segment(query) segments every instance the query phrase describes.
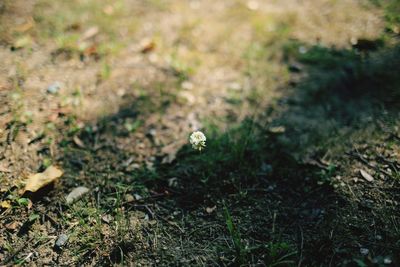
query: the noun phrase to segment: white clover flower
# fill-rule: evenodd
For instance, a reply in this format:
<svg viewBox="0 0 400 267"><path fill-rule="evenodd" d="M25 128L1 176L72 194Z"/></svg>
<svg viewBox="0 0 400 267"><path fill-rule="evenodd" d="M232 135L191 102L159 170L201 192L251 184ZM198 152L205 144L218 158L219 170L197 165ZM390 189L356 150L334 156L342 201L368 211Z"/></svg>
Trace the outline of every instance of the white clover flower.
<svg viewBox="0 0 400 267"><path fill-rule="evenodd" d="M200 151L203 150L206 146L205 141L206 143L206 136L200 131L194 131L190 136L189 140L194 150L195 149Z"/></svg>

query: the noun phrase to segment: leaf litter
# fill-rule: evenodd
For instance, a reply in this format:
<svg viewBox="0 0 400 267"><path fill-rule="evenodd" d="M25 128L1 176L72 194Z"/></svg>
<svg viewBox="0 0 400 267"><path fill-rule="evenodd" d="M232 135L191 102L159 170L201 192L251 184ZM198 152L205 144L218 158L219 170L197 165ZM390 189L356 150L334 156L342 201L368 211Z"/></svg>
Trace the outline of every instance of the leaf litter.
<svg viewBox="0 0 400 267"><path fill-rule="evenodd" d="M63 175L63 171L57 167L52 165L51 164L44 172L31 175L27 178L25 187L24 188L21 193L25 193L26 191L35 192L47 185L53 182L54 182Z"/></svg>

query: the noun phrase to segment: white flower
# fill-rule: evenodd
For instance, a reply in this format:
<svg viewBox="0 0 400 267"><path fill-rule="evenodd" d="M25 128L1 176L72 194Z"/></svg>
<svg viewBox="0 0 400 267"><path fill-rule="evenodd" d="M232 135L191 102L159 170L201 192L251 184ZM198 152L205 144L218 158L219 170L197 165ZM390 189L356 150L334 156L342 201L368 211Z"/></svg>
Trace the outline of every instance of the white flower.
<svg viewBox="0 0 400 267"><path fill-rule="evenodd" d="M195 131L190 135L190 139L189 140L193 148L200 151L205 148L206 144L205 145L206 140L206 136L201 132L199 131Z"/></svg>

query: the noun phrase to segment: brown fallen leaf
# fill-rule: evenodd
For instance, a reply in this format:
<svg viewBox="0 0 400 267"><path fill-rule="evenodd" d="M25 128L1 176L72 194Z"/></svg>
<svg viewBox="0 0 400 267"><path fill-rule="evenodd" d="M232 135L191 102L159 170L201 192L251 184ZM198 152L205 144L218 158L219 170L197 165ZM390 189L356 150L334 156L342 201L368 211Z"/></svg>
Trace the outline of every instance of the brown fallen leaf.
<svg viewBox="0 0 400 267"><path fill-rule="evenodd" d="M62 176L63 172L63 171L52 165L45 170L45 171L41 173L37 173L29 176L26 183L25 187L22 193L25 193L26 191L35 192L41 188L53 182L58 178Z"/></svg>
<svg viewBox="0 0 400 267"><path fill-rule="evenodd" d="M363 175L361 176L367 180L367 181L372 182L374 179L369 173L361 169L360 170L360 174Z"/></svg>
<svg viewBox="0 0 400 267"><path fill-rule="evenodd" d="M98 55L97 48L97 46L96 45L92 45L88 47L83 51L83 54L86 56L94 56Z"/></svg>
<svg viewBox="0 0 400 267"><path fill-rule="evenodd" d="M5 225L6 229L11 230L15 230L19 225L20 224L16 221L9 223Z"/></svg>
<svg viewBox="0 0 400 267"><path fill-rule="evenodd" d="M145 39L143 40L142 41L140 45L141 47L141 53L148 53L152 51L156 48L156 43L154 41Z"/></svg>

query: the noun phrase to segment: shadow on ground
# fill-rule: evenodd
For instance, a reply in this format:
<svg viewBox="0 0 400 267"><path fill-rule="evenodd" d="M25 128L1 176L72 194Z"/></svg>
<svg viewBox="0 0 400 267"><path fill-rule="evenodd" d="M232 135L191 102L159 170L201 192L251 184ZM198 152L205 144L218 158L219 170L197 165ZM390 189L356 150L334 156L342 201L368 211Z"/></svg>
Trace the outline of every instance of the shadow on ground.
<svg viewBox="0 0 400 267"><path fill-rule="evenodd" d="M394 265L399 259L393 258L400 253L398 224L399 196L394 189L399 188L398 159L390 156L400 145L395 131L398 120L400 93L398 70L400 66L400 47L382 49L372 53L366 48L339 50L318 46L309 47L295 42L288 42L284 52L287 65L294 78L287 88L285 97L279 100L276 106L268 108L263 120L255 121L249 119L225 132L220 132L217 126L210 125L204 130L208 137L207 148L203 153L195 152L186 144L171 164L161 164L161 158L154 157L152 162L140 166L132 164L131 155L125 148L130 143L118 146L116 139L123 138L130 140L135 131L124 124L128 117L133 123L140 110L134 104L121 109L119 113L86 127L79 136L90 149L78 148L71 139L65 142L64 166L66 173L63 186L64 190L83 184L94 189L90 205L115 218L121 216L131 223L133 215L140 220L140 239L137 233L115 233L102 241L107 248L103 256L98 253L98 246L89 246L82 240L75 244L80 247L82 264L101 259L113 264L126 261L155 262L166 265L178 262L183 265L241 265L258 264L288 266L297 264L307 266L325 265L368 266L382 263L388 256ZM364 181L353 183L353 177L359 173L355 162L362 161L375 165L376 184L369 184ZM383 163L375 160L377 146L382 148L380 156L388 154L386 160L393 163L389 167L391 176L381 170ZM369 156L354 159L361 150ZM151 135L143 135L150 145L153 141Z"/></svg>

